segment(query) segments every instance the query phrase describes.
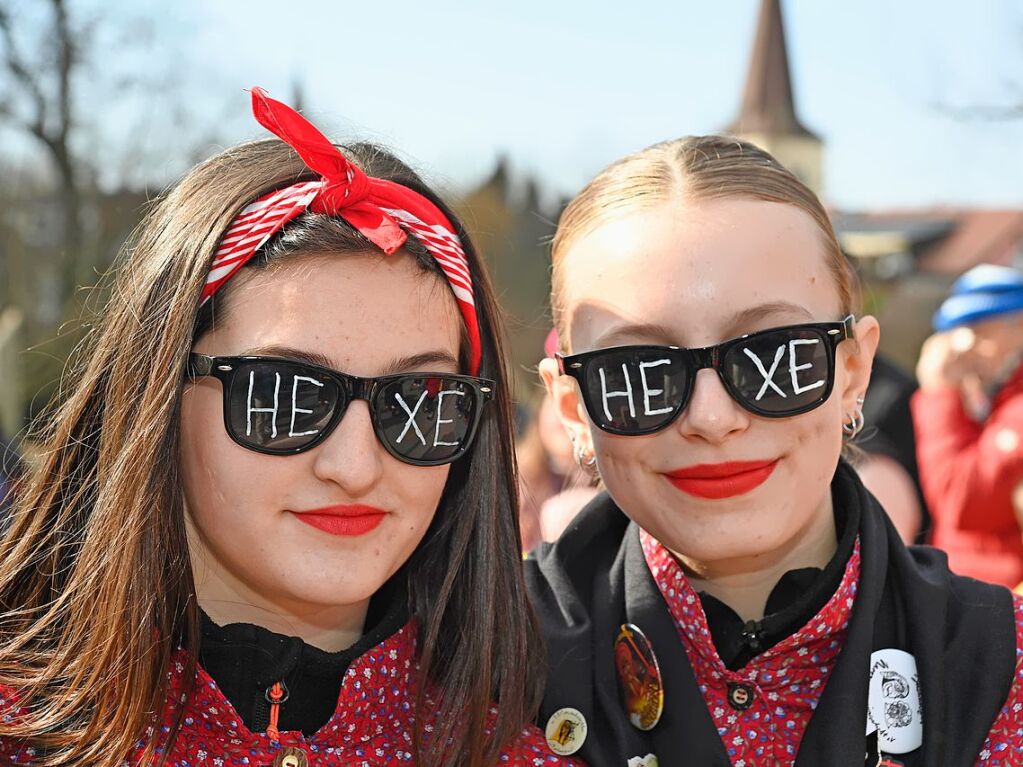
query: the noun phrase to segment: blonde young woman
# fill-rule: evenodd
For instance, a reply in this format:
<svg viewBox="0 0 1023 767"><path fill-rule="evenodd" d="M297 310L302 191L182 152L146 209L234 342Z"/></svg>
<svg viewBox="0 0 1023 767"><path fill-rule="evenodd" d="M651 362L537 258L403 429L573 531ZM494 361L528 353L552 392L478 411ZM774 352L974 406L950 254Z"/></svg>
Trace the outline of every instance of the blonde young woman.
<svg viewBox="0 0 1023 767"><path fill-rule="evenodd" d="M594 465L608 491L588 506L554 546L543 546L528 564L527 579L544 624L551 666L542 719L584 722L570 747L595 765L856 766L877 764L961 767L1023 764L1023 686L1018 681L1021 604L1006 589L955 576L938 550L905 547L882 509L843 458L843 442L862 427L862 404L880 331L874 318L858 315L856 279L817 197L769 155L740 140L705 136L662 143L612 164L586 186L563 213L553 247L552 306L562 344L558 358L542 363L541 374L575 443L580 463Z"/></svg>
<svg viewBox="0 0 1023 767"><path fill-rule="evenodd" d="M252 106L260 123L281 137L237 146L195 167L157 203L122 254L106 313L42 442L43 464L26 480L0 548L0 764L326 767L405 764L431 765L561 764L530 721L538 701L538 649L522 583L508 393L492 292L473 246L451 211L415 174L388 154L368 146L335 147L298 114L254 88Z"/></svg>

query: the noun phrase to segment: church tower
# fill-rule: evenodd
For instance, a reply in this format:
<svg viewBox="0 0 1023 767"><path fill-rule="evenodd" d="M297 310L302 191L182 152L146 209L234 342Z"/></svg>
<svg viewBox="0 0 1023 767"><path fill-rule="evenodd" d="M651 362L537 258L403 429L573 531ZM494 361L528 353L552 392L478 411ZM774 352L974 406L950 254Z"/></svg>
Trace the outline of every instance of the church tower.
<svg viewBox="0 0 1023 767"><path fill-rule="evenodd" d="M762 0L755 38L739 116L726 128L727 132L749 141L771 153L820 196L822 187L822 140L799 122L796 115L784 33L780 0Z"/></svg>

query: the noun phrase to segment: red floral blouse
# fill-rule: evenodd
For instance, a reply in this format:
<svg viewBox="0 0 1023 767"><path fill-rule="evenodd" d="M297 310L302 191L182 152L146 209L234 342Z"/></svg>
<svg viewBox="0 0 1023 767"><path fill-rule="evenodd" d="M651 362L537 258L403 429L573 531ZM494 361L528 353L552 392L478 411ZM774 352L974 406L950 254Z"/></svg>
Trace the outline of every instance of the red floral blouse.
<svg viewBox="0 0 1023 767"><path fill-rule="evenodd" d="M734 767L751 767L764 764L793 765L805 730L819 699L844 641L860 573L860 552L858 539L837 591L815 617L797 632L751 660L746 666L735 671L728 670L717 654L699 597L674 557L653 537L641 530L642 546L647 564L673 618L700 689ZM1013 767L1023 764L1023 602L1023 597L1015 596L1017 668L1010 694L995 720L976 763L977 767Z"/></svg>
<svg viewBox="0 0 1023 767"><path fill-rule="evenodd" d="M280 732L280 741L271 741L267 734L250 732L209 675L200 666L197 670L195 692L184 705L182 728L170 749L170 767L380 767L411 763L414 714L415 630L409 624L353 662L345 675L335 712L326 724L310 737L296 731ZM528 726L503 751L498 764L525 767L583 767L581 762L552 754L543 735L535 726ZM166 734L180 704L184 658L181 652L170 672L170 693L161 728ZM0 764L31 765L32 750L0 738ZM17 716L16 702L0 687L0 709L6 719ZM124 765L137 765L143 741L139 742L139 751L129 756ZM423 726L428 738L433 726L429 721ZM151 730L145 736L159 736Z"/></svg>

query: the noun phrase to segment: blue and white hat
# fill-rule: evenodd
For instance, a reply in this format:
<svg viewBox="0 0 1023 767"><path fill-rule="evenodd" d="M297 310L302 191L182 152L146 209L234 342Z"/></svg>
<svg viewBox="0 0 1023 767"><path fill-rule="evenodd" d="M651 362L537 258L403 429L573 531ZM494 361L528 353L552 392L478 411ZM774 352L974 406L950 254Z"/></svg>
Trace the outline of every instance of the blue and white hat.
<svg viewBox="0 0 1023 767"><path fill-rule="evenodd" d="M1009 267L983 264L969 270L957 279L948 298L943 302L933 317L933 326L936 331L945 331L962 325L993 318L1002 315L1023 311L1023 271Z"/></svg>

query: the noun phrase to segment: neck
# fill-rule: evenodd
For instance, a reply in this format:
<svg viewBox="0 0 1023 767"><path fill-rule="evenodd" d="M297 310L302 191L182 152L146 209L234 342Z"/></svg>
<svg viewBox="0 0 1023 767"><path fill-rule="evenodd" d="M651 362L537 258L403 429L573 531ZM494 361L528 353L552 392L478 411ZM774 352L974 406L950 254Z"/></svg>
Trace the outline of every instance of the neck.
<svg viewBox="0 0 1023 767"><path fill-rule="evenodd" d="M198 601L200 606L215 623L221 626L237 623L247 623L257 625L278 634L298 637L307 644L328 652L337 652L353 646L363 635L368 602L350 606L328 607L314 605L276 604L267 599L245 600L238 592L213 589L200 589L197 584Z"/></svg>
<svg viewBox="0 0 1023 767"><path fill-rule="evenodd" d="M837 537L830 492L824 502L809 524L783 546L775 550L757 555L710 562L700 561L672 552L684 569L690 582L696 590L704 592L725 603L743 620L761 620L764 616L767 602L771 592L785 573L794 569L813 567L823 569L837 551Z"/></svg>
<svg viewBox="0 0 1023 767"><path fill-rule="evenodd" d="M216 624L222 626L234 623L250 623L279 634L298 637L308 644L328 652L338 652L354 645L364 633L366 616L369 604L369 599L350 605L328 605L304 603L255 590L218 563L200 542L196 546L198 537L193 529L190 533L192 570L198 604Z"/></svg>

